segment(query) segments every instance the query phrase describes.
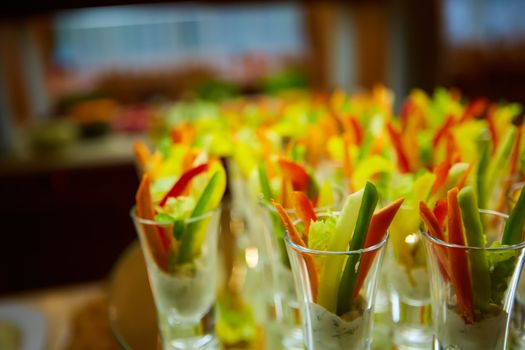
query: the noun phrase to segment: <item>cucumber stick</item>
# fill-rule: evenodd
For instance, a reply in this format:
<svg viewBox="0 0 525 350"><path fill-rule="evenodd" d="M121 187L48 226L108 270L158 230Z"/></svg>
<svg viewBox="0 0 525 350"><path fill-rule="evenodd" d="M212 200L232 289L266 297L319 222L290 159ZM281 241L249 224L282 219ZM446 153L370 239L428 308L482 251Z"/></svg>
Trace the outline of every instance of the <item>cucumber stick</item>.
<svg viewBox="0 0 525 350"><path fill-rule="evenodd" d="M474 298L474 303L476 307L482 310L486 310L489 306L491 294L491 282L489 266L485 250L486 239L484 233L475 193L473 187L469 186L464 188L459 192L458 199L467 242L469 246L483 248L480 250L469 250L468 255L469 255L471 275Z"/></svg>
<svg viewBox="0 0 525 350"><path fill-rule="evenodd" d="M505 135L503 140L496 150L496 154L490 163L487 171L486 178L485 190L488 195L492 194L493 190L496 186L495 187L496 182L506 168L506 165L510 156L517 134L517 128L512 125Z"/></svg>
<svg viewBox="0 0 525 350"><path fill-rule="evenodd" d="M195 206L190 218L197 218L218 207L222 198L226 184L226 176L223 168L221 167L214 173L204 189ZM198 252L205 238L207 226L210 218L193 221L187 224L186 229L182 236L180 251L178 258L178 263L184 263L190 261L192 256Z"/></svg>
<svg viewBox="0 0 525 350"><path fill-rule="evenodd" d="M352 237L357 219L357 214L361 205L364 191L360 190L348 196L345 201L342 211L337 221L335 231L329 243L328 248L329 251L346 251L348 244ZM342 270L344 262L344 256L332 255L328 255L326 259L324 268L319 278L318 303L331 312L335 313L337 304L337 295L340 278L340 271Z"/></svg>
<svg viewBox="0 0 525 350"><path fill-rule="evenodd" d="M525 215L525 186L521 190L520 195L506 223L502 239L502 244L507 245L513 245L519 243L523 240L523 235Z"/></svg>
<svg viewBox="0 0 525 350"><path fill-rule="evenodd" d="M355 251L363 248L368 231L371 219L378 201L378 195L376 187L370 182L366 182L362 202L360 207L354 232L350 245L350 251ZM361 254L351 254L348 258L341 278L338 290L337 307L337 314L342 315L350 311L359 270L359 263L361 259Z"/></svg>

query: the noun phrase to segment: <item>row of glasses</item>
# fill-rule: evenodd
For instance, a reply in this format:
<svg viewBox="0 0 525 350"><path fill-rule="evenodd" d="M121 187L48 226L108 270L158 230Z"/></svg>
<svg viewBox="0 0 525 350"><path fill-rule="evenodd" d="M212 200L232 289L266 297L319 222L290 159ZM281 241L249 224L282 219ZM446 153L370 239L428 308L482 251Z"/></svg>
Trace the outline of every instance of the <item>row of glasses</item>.
<svg viewBox="0 0 525 350"><path fill-rule="evenodd" d="M380 278L380 266L385 255L387 263L385 269L392 308L395 333L403 338L395 341L399 349L429 348L430 325L432 320L435 349L471 349L487 344L496 349L507 347L511 312L523 257L523 244L508 247L488 248L504 255L511 253L516 256L501 305L494 305L494 317L485 319L475 324L466 324L453 312L457 295L442 271L436 251L462 250L468 255L480 248L455 246L432 237L423 231L419 233L407 225L391 226L390 240L397 236L414 247L414 256L418 256L424 246L426 264L415 265L408 275L393 247L387 249L386 242L376 247L359 251L331 252L315 251L296 246L286 238L284 228L280 225L272 208L263 205L251 225L263 228L258 254L262 268L269 279L262 290L267 316L261 322L267 323L274 332L268 332L265 349L288 349L303 348L303 341L308 349L342 349L353 343L352 348L370 348L374 305ZM219 264L217 250L218 234L220 230L220 208L199 218L189 219L206 221L208 229L199 260L194 264L181 269L175 273L168 273L157 265L145 233L157 227L170 231L174 229L168 225L143 219L132 214L142 246L159 319L160 332L165 349L214 349L219 347L215 333L214 310ZM374 254L374 266L367 278L357 315L342 318L328 312L314 302L308 294L308 266L304 264L304 255L310 255L317 260L323 260L326 255L335 255L342 260L353 254ZM485 221L493 223L492 240L501 236L504 214L483 213L496 218ZM520 340L523 334L518 312L515 308L514 327L514 339ZM286 242L287 256L283 254L283 247L276 247L282 242ZM520 305L521 297L518 293L516 307ZM275 234L281 234L283 239L279 241Z"/></svg>
<svg viewBox="0 0 525 350"><path fill-rule="evenodd" d="M428 284L430 292L432 327L432 344L426 344L435 350L507 349L509 345L509 335L510 317L524 257L525 242L514 245L485 248L455 245L440 240L421 230L417 234L425 249L429 280ZM305 345L308 350L370 349L374 304L387 238L376 246L355 251L320 251L308 249L294 244L287 235L286 242L292 268L301 311ZM500 283L498 291L501 295L500 302L490 305L491 311L473 322L466 322L457 311L458 298L442 262L443 255L459 252L469 256L484 248L488 253L498 257L513 257L507 264L506 279ZM307 260L322 261L328 258L347 259L351 256L357 256L361 259L368 254L373 254L374 261L354 308L350 313L337 316L316 303L311 292L311 269L318 264L308 264ZM492 212L483 212L482 215L487 217L487 221L492 223L492 233L488 236L495 240L501 239L506 215ZM428 322L416 322L414 328L423 326L428 329ZM345 298L355 298L349 295Z"/></svg>

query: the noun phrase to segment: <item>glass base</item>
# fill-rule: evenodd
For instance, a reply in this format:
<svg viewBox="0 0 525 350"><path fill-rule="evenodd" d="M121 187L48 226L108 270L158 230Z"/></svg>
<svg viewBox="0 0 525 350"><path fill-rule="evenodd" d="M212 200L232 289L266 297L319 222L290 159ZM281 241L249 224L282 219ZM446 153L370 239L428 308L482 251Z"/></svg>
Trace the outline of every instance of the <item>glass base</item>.
<svg viewBox="0 0 525 350"><path fill-rule="evenodd" d="M304 342L303 333L301 329L299 328L293 328L289 331L285 333L287 334L284 335L282 343L284 348L292 350L292 349L303 350L304 348Z"/></svg>
<svg viewBox="0 0 525 350"><path fill-rule="evenodd" d="M209 335L204 335L206 336L199 337L179 339L164 342L164 350L220 350L219 342L215 336Z"/></svg>
<svg viewBox="0 0 525 350"><path fill-rule="evenodd" d="M399 350L407 350L432 349L433 333L431 326L431 308L428 302L421 301L417 302L413 300L403 300L397 293L392 293L391 296L393 325L393 342Z"/></svg>
<svg viewBox="0 0 525 350"><path fill-rule="evenodd" d="M431 329L427 328L417 328L408 326L394 325L393 342L399 350L410 350L431 349L433 340L433 334Z"/></svg>

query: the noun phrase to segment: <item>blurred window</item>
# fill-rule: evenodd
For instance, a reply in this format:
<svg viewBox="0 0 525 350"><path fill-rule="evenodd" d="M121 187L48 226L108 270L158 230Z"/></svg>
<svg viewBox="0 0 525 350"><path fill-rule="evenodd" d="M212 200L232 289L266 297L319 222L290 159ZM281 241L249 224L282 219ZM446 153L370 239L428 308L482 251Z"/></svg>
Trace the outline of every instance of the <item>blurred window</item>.
<svg viewBox="0 0 525 350"><path fill-rule="evenodd" d="M184 4L121 6L73 10L57 14L54 21L54 28L56 36L55 60L60 66L81 71L89 71L113 68L145 68L177 65L195 61L220 65L225 64L234 56L245 55L256 53L272 56L294 56L303 55L305 48L302 11L298 4L245 4L214 6Z"/></svg>
<svg viewBox="0 0 525 350"><path fill-rule="evenodd" d="M510 43L514 43L525 39L525 21L523 21L523 13L525 13L525 1L521 0L444 0L445 34L449 42L454 45L469 44L469 43L488 44L496 43L502 41Z"/></svg>

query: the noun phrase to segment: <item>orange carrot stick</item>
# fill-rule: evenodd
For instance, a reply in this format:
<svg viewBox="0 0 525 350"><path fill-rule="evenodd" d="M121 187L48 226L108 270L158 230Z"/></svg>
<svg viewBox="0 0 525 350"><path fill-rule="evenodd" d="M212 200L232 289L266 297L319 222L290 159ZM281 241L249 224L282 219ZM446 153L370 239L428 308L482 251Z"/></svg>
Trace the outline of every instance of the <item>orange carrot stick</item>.
<svg viewBox="0 0 525 350"><path fill-rule="evenodd" d="M350 144L349 140L346 134L343 137L343 172L345 176L347 183L349 193L352 193L352 181L351 183L352 175L352 163L349 150Z"/></svg>
<svg viewBox="0 0 525 350"><path fill-rule="evenodd" d="M419 207L420 216L428 231L431 236L443 241L445 241L444 234L442 230L442 225L432 212L426 205L424 202L420 202ZM442 247L436 245L433 246L433 250L436 255L438 259L438 263L439 269L445 281L450 281L450 265L448 256L448 252ZM446 209L446 198L445 200L445 211ZM446 217L446 211L444 215Z"/></svg>
<svg viewBox="0 0 525 350"><path fill-rule="evenodd" d="M147 146L142 142L135 142L133 146L133 150L138 164L142 172L144 172L146 168L149 157L150 159L151 153Z"/></svg>
<svg viewBox="0 0 525 350"><path fill-rule="evenodd" d="M387 230L404 200L403 197L392 203L373 214L363 248L367 248L373 246L379 243L383 240ZM365 280L369 270L374 260L377 251L371 251L363 254L361 258L359 274L354 291L354 298L358 296L360 290Z"/></svg>
<svg viewBox="0 0 525 350"><path fill-rule="evenodd" d="M401 134L396 131L391 123L387 123L387 130L391 139L394 150L397 156L397 161L399 170L403 173L407 173L410 172L410 167L408 159L401 140Z"/></svg>
<svg viewBox="0 0 525 350"><path fill-rule="evenodd" d="M283 207L278 203L272 201L272 203L276 209L284 225L288 232L291 241L297 245L304 247L306 247L305 243L301 237L295 226ZM318 290L318 278L315 263L312 257L307 254L303 254L299 253L303 258L307 268L310 282L310 286L312 294L312 300L316 302Z"/></svg>
<svg viewBox="0 0 525 350"><path fill-rule="evenodd" d="M304 238L307 244L308 238L310 225L312 221L317 221L318 219L315 213L312 205L305 193L298 191L294 191L292 195L294 207L298 216L302 221L304 225Z"/></svg>
<svg viewBox="0 0 525 350"><path fill-rule="evenodd" d="M474 319L473 298L473 294L469 270L467 254L465 250L456 248L449 248L449 254L451 269L451 277L455 290L457 298L459 311L467 324L473 323ZM465 246L465 241L462 224L461 214L458 202L458 188L456 187L447 192L447 198L449 215L448 222L448 234L449 242L456 245Z"/></svg>
<svg viewBox="0 0 525 350"><path fill-rule="evenodd" d="M434 169L434 173L436 176L431 192L434 196L446 182L450 168L451 168L451 163L448 157Z"/></svg>
<svg viewBox="0 0 525 350"><path fill-rule="evenodd" d="M438 225L441 230L443 230L445 221L448 212L448 208L447 199L445 198L441 198L443 199L438 200L435 205L433 210L433 214L435 217L439 225ZM446 240L443 235L442 238L438 238L444 241ZM423 202L422 204L426 206Z"/></svg>
<svg viewBox="0 0 525 350"><path fill-rule="evenodd" d="M142 224L148 244L151 249L153 257L161 269L167 269L168 264L169 242L169 237L163 237L165 234L164 230L158 231L156 226L146 224ZM136 195L136 210L138 218L149 220L154 220L155 212L150 191L150 181L149 176L146 174L143 176ZM168 246L166 246L166 241L168 241Z"/></svg>
<svg viewBox="0 0 525 350"><path fill-rule="evenodd" d="M437 131L434 136L432 141L433 147L437 147L439 144L442 138L449 132L450 128L454 125L455 119L453 115L449 115L443 124Z"/></svg>

